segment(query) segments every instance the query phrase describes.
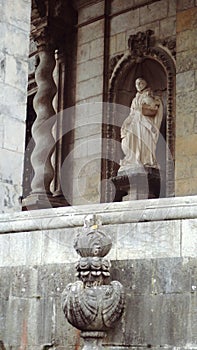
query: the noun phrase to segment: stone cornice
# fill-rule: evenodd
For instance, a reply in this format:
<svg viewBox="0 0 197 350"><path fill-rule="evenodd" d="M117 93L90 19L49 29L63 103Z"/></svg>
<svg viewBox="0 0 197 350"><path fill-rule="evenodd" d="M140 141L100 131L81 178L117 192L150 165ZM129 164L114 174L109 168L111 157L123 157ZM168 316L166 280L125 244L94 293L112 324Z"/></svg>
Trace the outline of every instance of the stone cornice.
<svg viewBox="0 0 197 350"><path fill-rule="evenodd" d="M79 206L75 206L51 209L38 210L14 213L10 214L0 214L0 233L6 233L23 232L43 230L50 230L69 227L83 226L84 216L91 214L98 214L102 216L103 225L108 225L130 223L170 220L191 219L197 219L197 196L190 196L186 197L179 197L143 200L112 203L107 203Z"/></svg>

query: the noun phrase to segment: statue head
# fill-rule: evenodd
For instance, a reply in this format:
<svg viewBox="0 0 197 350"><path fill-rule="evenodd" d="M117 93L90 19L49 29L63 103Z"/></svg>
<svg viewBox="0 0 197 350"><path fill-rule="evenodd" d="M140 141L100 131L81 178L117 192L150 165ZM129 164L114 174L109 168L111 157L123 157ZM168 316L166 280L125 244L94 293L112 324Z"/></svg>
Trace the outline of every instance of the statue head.
<svg viewBox="0 0 197 350"><path fill-rule="evenodd" d="M147 84L146 80L145 80L142 78L137 78L135 84L137 91L140 92L144 90L147 86Z"/></svg>

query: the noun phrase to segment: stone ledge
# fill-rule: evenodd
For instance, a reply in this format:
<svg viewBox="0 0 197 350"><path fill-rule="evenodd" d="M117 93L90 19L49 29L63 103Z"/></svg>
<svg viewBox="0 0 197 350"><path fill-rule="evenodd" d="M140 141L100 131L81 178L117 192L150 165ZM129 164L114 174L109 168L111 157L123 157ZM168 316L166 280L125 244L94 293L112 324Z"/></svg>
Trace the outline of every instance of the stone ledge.
<svg viewBox="0 0 197 350"><path fill-rule="evenodd" d="M13 214L0 214L0 233L24 232L42 230L49 230L61 228L70 228L83 226L83 222L84 216L93 213L101 215L102 219L103 225L109 225L141 222L174 220L181 219L193 219L197 218L197 196L189 196L185 197L165 198L122 202L107 203L88 205L57 208L11 213Z"/></svg>

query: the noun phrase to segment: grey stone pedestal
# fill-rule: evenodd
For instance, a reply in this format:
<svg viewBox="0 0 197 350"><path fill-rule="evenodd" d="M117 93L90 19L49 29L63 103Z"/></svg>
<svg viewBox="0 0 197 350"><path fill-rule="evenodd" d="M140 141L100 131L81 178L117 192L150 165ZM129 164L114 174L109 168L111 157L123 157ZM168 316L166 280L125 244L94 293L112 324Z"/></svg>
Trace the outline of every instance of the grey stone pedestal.
<svg viewBox="0 0 197 350"><path fill-rule="evenodd" d="M125 172L121 172L115 177L111 179L115 186L116 190L116 194L114 200L115 202L118 201L136 200L152 198L158 198L160 194L160 174L159 169L148 167L144 167L144 171Z"/></svg>

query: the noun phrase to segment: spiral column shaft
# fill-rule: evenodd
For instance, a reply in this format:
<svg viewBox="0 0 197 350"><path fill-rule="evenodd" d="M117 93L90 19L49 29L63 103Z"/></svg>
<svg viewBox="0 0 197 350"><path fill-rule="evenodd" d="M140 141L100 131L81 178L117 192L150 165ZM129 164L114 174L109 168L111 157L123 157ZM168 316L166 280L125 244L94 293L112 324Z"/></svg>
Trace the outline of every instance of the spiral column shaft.
<svg viewBox="0 0 197 350"><path fill-rule="evenodd" d="M35 79L38 86L38 89L33 102L34 107L37 117L32 128L32 134L35 144L35 146L31 158L32 166L34 170L34 176L31 185L32 191L31 193L51 194L50 189L50 184L54 175L54 170L51 163L51 158L54 148L54 139L52 135L52 128L55 122L55 112L52 103L57 90L53 78L53 71L55 67L55 57L53 53L49 51L46 46L42 46L39 53L40 62L35 74Z"/></svg>
<svg viewBox="0 0 197 350"><path fill-rule="evenodd" d="M32 128L32 139L35 145L31 157L31 161L34 172L34 176L31 183L31 192L29 196L23 199L22 205L24 210L38 209L63 206L67 205L66 201L53 196L50 187L51 183L54 178L54 168L52 164L52 155L55 149L55 140L52 133L52 129L56 122L57 117L53 105L53 100L57 92L57 88L53 77L53 73L56 64L55 55L55 47L53 43L53 40L49 34L49 30L47 26L44 26L41 30L35 32L35 41L37 42L39 57L39 64L35 72L35 79L38 89L33 101L33 106L37 116Z"/></svg>

